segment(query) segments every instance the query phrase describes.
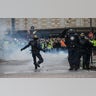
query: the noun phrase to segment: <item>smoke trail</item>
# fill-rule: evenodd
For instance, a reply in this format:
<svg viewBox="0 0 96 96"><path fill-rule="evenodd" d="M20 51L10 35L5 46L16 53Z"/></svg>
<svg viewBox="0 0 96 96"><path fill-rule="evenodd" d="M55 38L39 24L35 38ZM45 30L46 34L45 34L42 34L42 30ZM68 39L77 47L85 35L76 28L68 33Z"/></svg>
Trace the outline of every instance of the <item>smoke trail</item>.
<svg viewBox="0 0 96 96"><path fill-rule="evenodd" d="M24 48L24 46L27 42L28 41L21 37L20 39L20 36L16 36L16 38L11 35L13 34L9 34L11 31L12 30L8 31L7 27L9 26L1 25L0 26L0 59L7 59L7 60L11 59L9 60L14 59L18 59L22 58L20 59L24 58L24 53L23 53L21 57L21 51L20 50L23 46ZM26 53L25 56L28 57L26 56L28 52L26 52L27 50L25 52Z"/></svg>
<svg viewBox="0 0 96 96"><path fill-rule="evenodd" d="M56 64L63 64L61 63L65 60L63 59L66 59L68 55L67 52L63 51L59 51L61 52L49 53L42 53L42 54L44 58L44 63L47 64L53 64L51 63Z"/></svg>
<svg viewBox="0 0 96 96"><path fill-rule="evenodd" d="M13 41L13 38L7 36L7 38L5 39L12 40L12 42L10 42L8 46L7 45L7 49L6 47L2 47L4 48L3 51L4 57L3 58L7 60L30 60L33 64L33 60L32 55L30 51L30 47L26 49L23 51L20 50L21 48L25 46L28 42L26 40L22 39L21 38L21 42L17 39L15 37ZM41 52L41 54L44 59L44 64L54 64L52 63L59 64L63 64L64 63L64 59L66 59L68 54L67 55L67 51L60 51L58 52L51 52L47 53L49 52L45 53Z"/></svg>
<svg viewBox="0 0 96 96"><path fill-rule="evenodd" d="M4 26L0 24L0 59L4 59L4 53L5 53L4 49L5 51L4 46L4 40L6 39L6 35L8 32L7 26Z"/></svg>
<svg viewBox="0 0 96 96"><path fill-rule="evenodd" d="M55 53L45 53L41 52L41 54L44 59L44 64L51 64L55 63L56 64L60 64L64 63L64 61L67 57L68 53L67 55L67 52L64 52L62 51L58 53L57 52ZM31 60L29 61L33 62L33 59L31 54L29 50L30 49L27 49L21 52L20 50L21 49L17 50L11 54L11 56L6 59L11 60Z"/></svg>
<svg viewBox="0 0 96 96"><path fill-rule="evenodd" d="M20 49L25 46L28 42L26 40L22 39L21 40L21 41L15 38L9 37L11 36L6 36L6 40L4 42L7 40L10 42L6 45L6 42L5 45L3 47L3 56L4 54L3 59L10 60L32 60L32 55L30 51L29 52L30 48L26 49L25 50L21 52ZM55 64L61 62L63 61L61 60L64 60L67 56L67 51L61 51L57 52L51 52L47 53L49 52L45 53L41 52L42 55L44 59L44 63L49 64L55 62ZM5 39L4 37L3 40Z"/></svg>
<svg viewBox="0 0 96 96"><path fill-rule="evenodd" d="M3 58L1 59L10 60L32 60L32 54L30 54L30 48L27 49L21 52L20 49L25 46L28 42L28 41L21 37L20 36L19 34L19 40L17 35L17 37L16 38L11 37L13 36L7 35L6 34L7 28L6 26L2 26L4 27L0 28L0 59ZM63 59L64 60L66 57L67 59L67 52L65 51L60 51L58 52L45 53L41 52L41 53L44 59L44 63L48 64L55 63L55 64L57 63L61 63Z"/></svg>

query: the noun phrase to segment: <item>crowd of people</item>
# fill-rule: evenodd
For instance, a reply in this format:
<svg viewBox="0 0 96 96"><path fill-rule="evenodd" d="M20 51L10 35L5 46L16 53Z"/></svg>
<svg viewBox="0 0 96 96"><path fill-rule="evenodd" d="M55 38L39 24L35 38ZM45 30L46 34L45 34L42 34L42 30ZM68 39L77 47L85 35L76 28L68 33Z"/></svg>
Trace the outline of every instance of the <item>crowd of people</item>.
<svg viewBox="0 0 96 96"><path fill-rule="evenodd" d="M73 70L78 71L76 70L80 69L81 65L81 58L82 60L82 69L85 70L90 70L90 61L92 58L92 50L94 47L94 46L96 43L95 39L93 38L94 37L90 38L83 33L82 32L79 36L75 31L76 30L70 29L67 34L65 38L65 44L67 45L68 51L68 59L70 67L69 70Z"/></svg>
<svg viewBox="0 0 96 96"><path fill-rule="evenodd" d="M41 57L40 51L47 52L54 52L52 53L56 52L68 50L68 56L69 68L70 66L69 70L74 70L76 71L82 67L83 70L90 70L90 63L92 60L92 51L95 56L96 54L96 37L92 36L94 37L91 36L91 38L83 33L79 34L74 30L73 29L69 29L66 33L64 37L65 38L56 37L58 38L52 38L54 37L48 38L44 38L34 37L35 36L36 32L31 36L34 36L31 38L33 38L31 41L30 39L28 45L27 42L29 41L24 40L23 41L15 38L8 39L7 37L7 39L3 39L2 42L0 40L0 45L3 45L0 48L0 49L3 48L2 50L6 51L6 53L11 51L12 53L12 48L10 48L9 49L10 43L12 47L13 45L17 47L23 45L21 46L27 45L21 49L21 51L25 49L30 46L31 46L31 51L34 62L35 68L36 69L41 66L39 65L44 62L42 55ZM33 29L31 29L31 33L34 32L34 29L32 26ZM36 59L38 56L39 61L37 63ZM81 58L82 60L82 65L81 62Z"/></svg>
<svg viewBox="0 0 96 96"><path fill-rule="evenodd" d="M41 66L39 65L44 62L42 61L44 61L42 55L41 57L40 51L41 49L44 53L47 49L47 52L52 52L54 49L55 53L57 50L57 52L61 50L64 50L65 48L68 49L68 61L70 66L69 70L73 70L78 71L76 70L80 69L81 65L81 57L82 59L82 69L85 70L89 70L90 68L90 59L92 55L92 49L95 43L94 44L94 40L90 39L83 33L82 32L79 36L75 31L76 30L70 29L65 36L65 38L50 38L46 39L42 38L40 40L37 36L36 38L34 37L33 36L33 40L29 41L28 45L26 45L23 49L22 47L21 51L25 49L30 46L31 46L33 61L34 59L35 69L36 69ZM37 63L36 58L37 56L39 60Z"/></svg>
<svg viewBox="0 0 96 96"><path fill-rule="evenodd" d="M92 50L93 48L95 52L96 48L96 39L94 39L90 34L91 38L90 38L83 33L79 34L76 33L78 32L74 31L76 30L71 29L67 30L67 32L64 38L47 38L49 39L39 38L41 39L33 37L36 35L32 34L33 38L33 40L29 41L29 44L25 46L25 47L21 49L21 51L25 49L30 46L31 46L33 61L34 59L35 69L36 69L41 66L39 65L44 61L40 53L40 51L41 49L44 53L47 49L47 52L50 52L54 50L56 52L57 50L57 52L61 50L67 49L68 51L68 60L70 68L69 69L70 71L74 70L76 71L82 67L83 70L90 70L90 61L92 58ZM34 28L32 27L33 29L31 29L31 34L32 32L34 33ZM37 63L36 58L37 56L39 60ZM81 58L82 60L82 65L81 62Z"/></svg>
<svg viewBox="0 0 96 96"><path fill-rule="evenodd" d="M57 37L59 38L54 38L42 39L44 38L40 39L40 43L43 50L44 49L48 52L57 52L62 51L66 49L65 39L63 38L61 38Z"/></svg>

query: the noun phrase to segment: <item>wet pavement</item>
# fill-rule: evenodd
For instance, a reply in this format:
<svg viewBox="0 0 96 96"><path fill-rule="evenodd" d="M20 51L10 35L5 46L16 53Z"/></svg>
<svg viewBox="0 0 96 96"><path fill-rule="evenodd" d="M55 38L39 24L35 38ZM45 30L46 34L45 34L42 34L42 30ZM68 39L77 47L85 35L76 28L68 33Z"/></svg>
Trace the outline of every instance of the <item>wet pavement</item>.
<svg viewBox="0 0 96 96"><path fill-rule="evenodd" d="M41 64L41 67L36 70L34 70L34 64L33 66L32 61L31 59L23 60L0 60L0 78L96 78L96 71L90 71L79 69L81 70L75 71L71 71L67 70L69 69L69 67L68 63L67 58L60 60L62 59L58 60L53 58L55 58L54 56L50 59L53 60L51 64L51 62L46 62L46 58L45 61L45 62Z"/></svg>

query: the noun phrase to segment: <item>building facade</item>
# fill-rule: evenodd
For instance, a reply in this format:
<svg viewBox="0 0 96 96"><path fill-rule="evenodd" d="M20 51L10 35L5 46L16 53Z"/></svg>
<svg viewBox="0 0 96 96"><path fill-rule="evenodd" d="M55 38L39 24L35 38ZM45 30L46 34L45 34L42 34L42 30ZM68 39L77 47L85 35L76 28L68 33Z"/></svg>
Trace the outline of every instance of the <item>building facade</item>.
<svg viewBox="0 0 96 96"><path fill-rule="evenodd" d="M29 30L31 26L35 26L36 29L46 29L59 28L74 27L90 27L90 18L14 18L14 22L13 23L14 23L14 27L16 31L19 30ZM12 18L0 18L0 31L10 30L12 29ZM96 18L92 18L92 27L96 27Z"/></svg>

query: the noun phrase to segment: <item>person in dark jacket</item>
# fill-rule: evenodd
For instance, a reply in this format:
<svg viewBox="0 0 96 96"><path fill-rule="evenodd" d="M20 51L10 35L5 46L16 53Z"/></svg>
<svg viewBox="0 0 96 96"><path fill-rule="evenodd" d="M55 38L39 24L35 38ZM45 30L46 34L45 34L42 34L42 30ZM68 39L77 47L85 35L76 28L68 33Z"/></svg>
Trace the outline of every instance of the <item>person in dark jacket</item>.
<svg viewBox="0 0 96 96"><path fill-rule="evenodd" d="M67 35L65 37L65 43L68 49L68 61L70 66L69 70L73 70L77 71L79 68L79 63L80 65L79 60L79 53L78 55L79 50L78 45L79 47L79 39L78 34L76 34L75 30L71 29L69 29Z"/></svg>
<svg viewBox="0 0 96 96"><path fill-rule="evenodd" d="M37 31L36 31L34 26L31 26L30 30L29 30L32 38L33 38L35 34Z"/></svg>
<svg viewBox="0 0 96 96"><path fill-rule="evenodd" d="M29 47L30 46L31 46L31 50L34 63L35 68L36 70L39 66L40 68L40 64L43 63L44 60L43 59L40 53L40 50L45 51L41 48L40 43L38 40L38 37L35 35L34 34L33 40L29 41L28 45L26 45L23 49L22 47L21 51ZM36 58L37 56L39 60L37 63Z"/></svg>
<svg viewBox="0 0 96 96"><path fill-rule="evenodd" d="M80 37L79 43L80 41L79 50L80 59L82 56L82 59L83 61L82 60L83 64L82 66L84 70L89 70L90 68L90 59L93 45L90 41L85 35L86 34L82 33L81 32Z"/></svg>

